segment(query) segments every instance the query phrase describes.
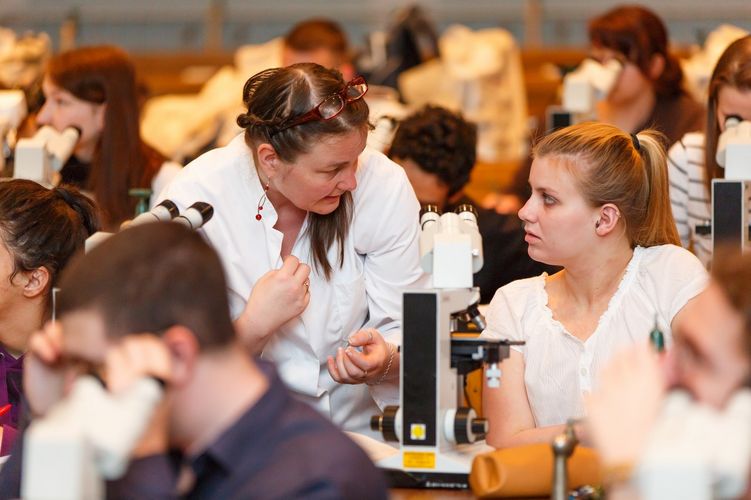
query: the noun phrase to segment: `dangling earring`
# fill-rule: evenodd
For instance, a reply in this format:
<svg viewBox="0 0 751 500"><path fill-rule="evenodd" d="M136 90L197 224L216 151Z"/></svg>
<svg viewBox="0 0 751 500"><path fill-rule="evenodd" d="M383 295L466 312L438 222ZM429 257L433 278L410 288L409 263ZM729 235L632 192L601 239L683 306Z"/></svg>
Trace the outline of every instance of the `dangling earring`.
<svg viewBox="0 0 751 500"><path fill-rule="evenodd" d="M257 207L257 213L255 217L258 222L262 220L261 210L262 211L264 206L267 199L267 193L269 188L270 182L270 178L266 183L264 187L264 191L258 202Z"/></svg>

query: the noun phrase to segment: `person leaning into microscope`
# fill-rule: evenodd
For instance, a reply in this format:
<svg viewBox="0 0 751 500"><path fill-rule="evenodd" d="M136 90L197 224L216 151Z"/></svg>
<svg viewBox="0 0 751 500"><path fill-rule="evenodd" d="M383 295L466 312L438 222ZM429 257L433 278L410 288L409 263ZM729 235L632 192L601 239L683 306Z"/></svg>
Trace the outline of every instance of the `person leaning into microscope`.
<svg viewBox="0 0 751 500"><path fill-rule="evenodd" d="M427 106L400 122L387 156L403 167L421 205L436 205L442 212L452 211L464 204L471 204L477 210L478 225L483 244L484 264L482 269L474 275L474 284L481 289L481 303L488 303L498 288L514 280L534 276L556 268L536 262L528 255L522 226L517 217L481 208L464 191L475 165L477 142L477 126L468 122L460 115L439 107Z"/></svg>
<svg viewBox="0 0 751 500"><path fill-rule="evenodd" d="M131 188L147 188L153 190L152 203L158 194L181 169L180 165L166 160L157 150L142 140L139 127L139 108L134 64L126 52L115 46L102 45L77 48L57 54L48 61L42 87L46 101L37 115L37 124L54 127L59 133L69 127L77 128L80 133L71 157L60 171L60 183L71 185L92 194L101 213L102 228L110 230L132 217L138 200L128 194Z"/></svg>
<svg viewBox="0 0 751 500"><path fill-rule="evenodd" d="M702 129L704 115L702 105L695 101L683 87L683 73L679 60L669 50L668 32L664 22L655 12L641 5L620 5L590 20L589 24L590 56L602 64L614 59L619 61L623 67L613 88L605 98L597 104L596 114L599 121L617 126L623 130L635 133L646 128L653 128L666 136L668 148L686 133Z"/></svg>
<svg viewBox="0 0 751 500"><path fill-rule="evenodd" d="M724 178L724 170L716 160L719 138L726 129L726 119L734 115L745 121L751 120L751 36L746 36L730 44L720 57L713 71L708 88L706 124L704 133L688 133L669 150L668 174L670 181L670 194L672 207L683 246L691 249L707 267L712 261L712 233L702 234L697 231L697 226L702 226L712 219L711 193L712 179Z"/></svg>
<svg viewBox="0 0 751 500"><path fill-rule="evenodd" d="M362 451L322 416L289 394L271 364L253 361L238 343L230 316L223 270L218 256L199 235L176 224L156 223L131 228L112 237L89 253L73 261L62 277L58 306L59 320L33 336L25 369L25 387L33 414L43 416L62 395L62 379L84 371L98 373L111 391L124 390L142 376L154 376L166 382L164 398L136 449L125 477L107 485L109 498L387 498L381 475ZM20 445L0 473L0 498L18 498L23 450ZM193 476L178 492L177 475L182 463L184 478Z"/></svg>
<svg viewBox="0 0 751 500"><path fill-rule="evenodd" d="M587 403L589 432L603 462L606 482L612 487L610 493L620 493L625 498L666 499L737 498L748 490L748 480L751 469L751 393L748 383L751 378L751 255L736 254L716 259L709 287L685 305L682 321L673 333L674 345L664 356L658 355L645 343L616 357L602 372L600 386Z"/></svg>
<svg viewBox="0 0 751 500"><path fill-rule="evenodd" d="M683 306L706 286L706 271L697 258L681 247L669 204L665 153L658 132L646 130L632 136L608 124L584 123L556 131L542 139L535 147L530 179L533 194L518 214L524 223L531 258L564 268L559 273L516 281L499 289L486 311L487 327L482 337L524 340L527 344L511 351L511 357L502 362L503 384L484 398L484 413L490 421L489 444L502 448L549 441L560 432L568 419L584 416L583 397L597 385L597 372L616 352L648 338L656 322L665 332L669 343L671 328L679 322Z"/></svg>
<svg viewBox="0 0 751 500"><path fill-rule="evenodd" d="M588 32L590 48L589 57L603 64L616 59L623 66L613 87L606 97L597 103L595 111L597 121L614 125L628 132L635 133L647 128L655 129L665 135L667 148L671 146L688 133L702 130L704 121L704 109L684 88L683 70L678 59L669 49L668 30L663 20L653 11L642 5L619 5L589 20ZM489 195L484 201L484 206L505 213L516 212L528 195L527 182L530 164L526 161L515 178L511 191L503 195Z"/></svg>

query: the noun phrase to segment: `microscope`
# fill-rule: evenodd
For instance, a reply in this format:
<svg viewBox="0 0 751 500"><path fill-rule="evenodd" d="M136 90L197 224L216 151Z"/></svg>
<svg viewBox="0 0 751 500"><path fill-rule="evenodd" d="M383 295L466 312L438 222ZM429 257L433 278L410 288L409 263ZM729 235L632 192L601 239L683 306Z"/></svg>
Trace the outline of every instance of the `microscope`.
<svg viewBox="0 0 751 500"><path fill-rule="evenodd" d="M508 357L510 346L523 343L504 340L480 340L476 338L452 338L452 334L466 318L480 329L484 329L484 320L478 310L479 289L473 287L472 275L482 267L483 260L481 239L474 210L470 205L462 205L453 213L439 214L435 207L428 207L421 219L420 253L423 270L432 274L434 288L406 290L403 295L403 337L400 368L400 406L387 406L382 414L371 417L371 429L381 433L385 441L400 442L399 452L376 463L385 470L394 486L437 488L468 488L468 476L474 455L491 449L482 443L488 429L487 420L478 417L473 409L460 405L463 387L458 387L457 378L486 364L485 375L488 388L499 388L501 372L498 366L501 360Z"/></svg>
<svg viewBox="0 0 751 500"><path fill-rule="evenodd" d="M602 64L590 58L586 58L577 69L567 74L563 79L562 106L550 106L547 111L547 131L551 131L578 123L594 119L594 113L597 102L607 97L614 86L623 68L622 63L614 59Z"/></svg>
<svg viewBox="0 0 751 500"><path fill-rule="evenodd" d="M176 204L170 200L164 200L148 212L142 212L130 220L122 223L120 229L122 230L145 223L160 222L175 222L184 225L190 229L197 230L209 221L213 216L214 211L212 205L204 202L196 202L193 204L181 214ZM85 252L89 252L96 246L111 236L113 233L102 231L98 231L86 239L85 246Z"/></svg>
<svg viewBox="0 0 751 500"><path fill-rule="evenodd" d="M725 171L724 179L712 179L712 221L711 230L713 251L719 245L734 247L743 251L749 250L751 243L748 212L750 208L748 202L751 195L751 121L744 121L736 115L731 115L726 120L726 128L718 140L716 161ZM697 233L701 230L702 226L696 226Z"/></svg>
<svg viewBox="0 0 751 500"><path fill-rule="evenodd" d="M27 113L26 99L22 90L0 90L0 176L5 168L6 162L11 157L11 152L16 142L16 133Z"/></svg>
<svg viewBox="0 0 751 500"><path fill-rule="evenodd" d="M84 375L75 381L68 396L56 404L44 417L34 420L27 431L24 446L24 457L21 493L23 499L49 499L68 500L105 498L105 480L119 479L126 471L132 451L145 431L164 392L161 383L152 377L145 377L136 381L126 390L117 394L110 393L96 376Z"/></svg>
<svg viewBox="0 0 751 500"><path fill-rule="evenodd" d="M32 180L48 187L57 185L57 175L72 154L80 135L80 130L74 127L69 127L60 132L49 126L42 126L33 137L21 139L16 144L13 177Z"/></svg>

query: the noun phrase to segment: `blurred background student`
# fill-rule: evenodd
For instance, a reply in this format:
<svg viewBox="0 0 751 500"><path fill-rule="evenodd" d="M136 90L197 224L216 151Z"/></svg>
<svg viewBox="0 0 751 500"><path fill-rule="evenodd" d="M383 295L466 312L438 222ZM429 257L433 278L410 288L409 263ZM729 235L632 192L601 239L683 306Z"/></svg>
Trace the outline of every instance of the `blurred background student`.
<svg viewBox="0 0 751 500"><path fill-rule="evenodd" d="M627 5L617 7L591 20L589 24L590 56L602 64L614 58L623 64L623 69L614 87L605 99L599 102L596 111L598 120L615 125L625 131L635 133L647 128L656 129L667 137L667 148L681 138L686 132L702 130L704 123L704 108L690 96L683 83L683 72L677 57L669 52L667 28L662 20L654 11L639 5Z"/></svg>
<svg viewBox="0 0 751 500"><path fill-rule="evenodd" d="M710 265L712 257L712 235L697 230L697 226L707 226L712 219L711 196L712 179L724 178L724 169L718 165L716 158L719 137L726 127L726 119L730 116L736 116L743 120L751 120L751 36L747 36L732 43L723 53L714 69L709 83L705 131L688 133L670 149L668 167L670 182L670 192L672 208L683 246L691 249L706 266Z"/></svg>
<svg viewBox="0 0 751 500"><path fill-rule="evenodd" d="M61 53L52 57L48 63L42 87L46 101L37 115L38 125L50 125L60 132L68 127L76 127L81 134L71 157L61 170L61 183L74 186L91 194L100 210L104 229L115 229L122 222L133 217L137 199L129 194L131 188L144 188L152 190L152 201L179 171L180 165L170 162L142 139L139 130L139 106L134 65L123 49L112 46L89 46Z"/></svg>

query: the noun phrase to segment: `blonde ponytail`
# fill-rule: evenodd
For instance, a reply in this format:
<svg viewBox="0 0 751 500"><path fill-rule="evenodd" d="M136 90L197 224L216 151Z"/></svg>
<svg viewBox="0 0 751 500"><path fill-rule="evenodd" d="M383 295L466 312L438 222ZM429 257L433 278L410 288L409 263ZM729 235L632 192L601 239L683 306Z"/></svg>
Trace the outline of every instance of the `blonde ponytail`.
<svg viewBox="0 0 751 500"><path fill-rule="evenodd" d="M639 228L635 228L633 244L646 247L668 243L680 245L680 239L672 213L672 209L669 197L669 184L667 170L667 156L663 146L664 136L655 130L645 130L635 135L641 155L646 173L649 190L647 201L647 207L645 220Z"/></svg>

